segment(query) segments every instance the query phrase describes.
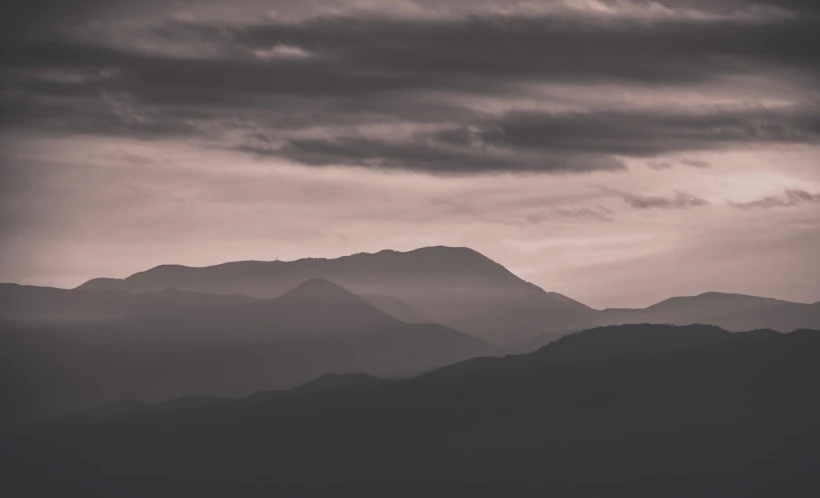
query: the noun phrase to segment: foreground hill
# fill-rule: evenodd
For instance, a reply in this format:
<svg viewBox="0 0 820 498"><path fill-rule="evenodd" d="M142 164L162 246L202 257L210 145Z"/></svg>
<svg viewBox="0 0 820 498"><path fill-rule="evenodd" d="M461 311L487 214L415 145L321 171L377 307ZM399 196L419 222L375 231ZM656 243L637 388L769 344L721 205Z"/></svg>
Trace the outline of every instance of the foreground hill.
<svg viewBox="0 0 820 498"><path fill-rule="evenodd" d="M569 336L529 355L469 360L410 380L386 382L366 377L328 377L291 391L262 393L242 400L186 400L154 407L132 404L42 423L6 436L4 444L15 477L30 479L31 486L124 497L136 490L154 496L263 496L275 493L321 496L478 496L554 494L558 496L720 496L724 497L815 496L819 490L820 404L815 388L820 377L820 332L803 330L784 335L768 331L732 334L715 327L642 325L601 328Z"/></svg>
<svg viewBox="0 0 820 498"><path fill-rule="evenodd" d="M7 421L63 412L128 398L151 402L189 395L242 396L264 389L292 387L326 373L366 373L386 377L406 376L469 358L499 353L495 348L475 338L437 324L408 324L395 319L356 295L331 282L312 279L274 300L261 300L189 312L92 325L58 327L9 324L0 331L0 346L5 353L0 365L5 377L0 394L13 413L6 412Z"/></svg>
<svg viewBox="0 0 820 498"><path fill-rule="evenodd" d="M121 279L93 279L78 288L88 290L125 290L138 293L176 289L225 294L238 294L261 298L277 297L307 279L316 278L331 280L360 295L387 295L402 301L431 320L498 344L513 344L545 332L560 333L593 325L596 312L590 308L559 294L547 292L519 278L497 263L469 248L427 247L408 252L384 251L372 254L363 253L334 259L305 259L288 262L280 261L264 262L256 261L236 262L201 268L172 265L164 265Z"/></svg>

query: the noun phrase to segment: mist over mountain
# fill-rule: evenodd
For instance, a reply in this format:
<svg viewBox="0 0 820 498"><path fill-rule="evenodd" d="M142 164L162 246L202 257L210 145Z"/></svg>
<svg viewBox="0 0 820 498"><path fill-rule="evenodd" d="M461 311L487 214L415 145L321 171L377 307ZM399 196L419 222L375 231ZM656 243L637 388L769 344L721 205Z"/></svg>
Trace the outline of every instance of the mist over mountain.
<svg viewBox="0 0 820 498"><path fill-rule="evenodd" d="M738 331L760 328L772 328L783 332L805 327L820 327L820 306L714 292L692 297L673 298L645 309L618 309L596 310L561 294L548 292L519 278L497 263L471 249L437 246L402 252L387 250L372 254L363 253L334 259L305 259L288 262L237 262L202 268L194 268L175 265L160 266L122 279L94 279L82 285L78 289L125 290L136 293L178 289L225 294L239 294L263 298L275 297L309 278L326 278L364 296L389 296L372 298L374 304L402 319L412 322L431 321L457 329L490 342L522 350L547 343L567 333L600 325L645 322L678 324L707 323Z"/></svg>
<svg viewBox="0 0 820 498"><path fill-rule="evenodd" d="M639 323L712 324L734 331L769 329L780 331L820 327L820 306L714 292L691 297L672 298L642 310L595 310L560 294L547 292L522 280L477 252L464 248L431 247L405 253L386 251L329 260L311 259L288 262L241 262L203 268L162 266L122 280L96 279L73 291L8 284L0 285L0 340L6 352L4 398L15 401L16 412L8 420L26 419L128 398L149 402L183 396L240 396L267 389L292 387L324 374L363 373L386 377L405 377L470 358L534 350L572 332L601 325ZM613 356L617 349L606 348L600 354ZM330 275L341 283L320 278L317 274ZM483 341L509 345L502 350Z"/></svg>
<svg viewBox="0 0 820 498"><path fill-rule="evenodd" d="M138 294L122 291L101 291L71 290L12 284L0 284L0 322L9 322L45 325L61 325L123 321L130 319L168 315L254 302L257 299L238 295L220 295L170 289L154 293Z"/></svg>
<svg viewBox="0 0 820 498"><path fill-rule="evenodd" d="M97 489L101 481L109 492L118 494L139 485L158 492L222 497L225 483L256 483L233 488L244 495L259 496L275 491L321 496L376 494L400 488L410 495L425 490L436 497L468 492L482 497L505 491L525 496L537 490L567 496L687 496L707 488L721 496L770 496L774 489L791 496L810 496L820 488L818 459L820 403L814 393L820 373L820 331L801 330L786 334L771 332L733 334L713 326L644 325L606 327L574 334L528 355L468 360L409 380L381 381L365 376L325 376L294 390L263 392L241 400L189 400L152 407L137 403L121 404L46 422L4 436L4 447L18 456L13 469L45 489L52 485L74 490ZM111 448L129 448L127 453L111 452Z"/></svg>
<svg viewBox="0 0 820 498"><path fill-rule="evenodd" d="M434 323L433 319L425 315L415 308L400 300L392 296L381 294L362 295L362 297L375 306L395 318L408 323Z"/></svg>
<svg viewBox="0 0 820 498"><path fill-rule="evenodd" d="M151 402L189 395L240 396L267 389L293 387L326 373L364 373L389 377L414 375L430 369L472 357L499 354L498 350L483 341L437 324L408 324L393 318L360 297L329 281L311 279L273 300L242 300L237 304L125 320L57 326L16 322L4 325L0 337L5 357L1 365L6 374L2 395L17 411L8 415L10 421L58 413L127 398Z"/></svg>
<svg viewBox="0 0 820 498"><path fill-rule="evenodd" d="M262 298L276 297L308 278L321 278L335 282L360 295L387 295L404 302L435 322L464 331L482 339L499 344L512 344L545 331L562 332L590 325L592 309L558 294L545 292L538 287L519 278L497 263L469 248L428 247L401 253L387 250L372 254L363 253L334 259L305 259L288 262L237 262L202 268L178 266L161 266L121 279L94 279L82 285L78 289L109 290L125 290L133 292L155 292L171 288L225 294L239 294Z"/></svg>

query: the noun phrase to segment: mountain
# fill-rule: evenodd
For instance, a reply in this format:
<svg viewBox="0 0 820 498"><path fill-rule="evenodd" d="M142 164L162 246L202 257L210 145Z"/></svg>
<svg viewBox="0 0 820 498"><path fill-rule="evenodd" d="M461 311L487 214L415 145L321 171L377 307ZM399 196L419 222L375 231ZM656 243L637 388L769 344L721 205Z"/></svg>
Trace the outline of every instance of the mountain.
<svg viewBox="0 0 820 498"><path fill-rule="evenodd" d="M334 283L313 277L273 300L256 300L250 303L170 317L160 317L144 320L135 320L130 324L130 328L139 328L143 337L147 334L165 339L180 337L196 337L198 341L207 338L226 341L249 340L260 341L301 340L330 334L349 333L359 334L371 331L382 331L401 326L401 322L374 306L364 299Z"/></svg>
<svg viewBox="0 0 820 498"><path fill-rule="evenodd" d="M405 303L433 321L497 344L513 344L545 332L558 334L595 325L595 310L559 294L546 292L538 287L519 278L497 263L471 249L439 246L404 252L387 250L372 254L364 253L333 259L303 259L289 262L279 261L266 262L254 261L236 262L201 268L172 265L159 266L123 279L94 279L78 287L87 290L125 290L138 293L175 289L224 294L238 294L261 298L277 297L310 277L333 281L359 295L386 295ZM385 306L384 299L375 298Z"/></svg>
<svg viewBox="0 0 820 498"><path fill-rule="evenodd" d="M519 278L497 263L469 248L437 246L402 252L386 250L371 254L363 253L332 259L304 259L288 262L243 261L200 268L171 265L162 265L123 279L93 279L80 286L81 290L129 291L135 293L157 292L172 289L221 294L236 294L265 299L278 297L305 280L318 278L332 281L367 299L387 314L409 323L435 322L516 351L527 351L550 342L567 333L603 325L631 323L713 324L735 331L770 328L783 332L805 327L820 327L820 304L809 305L756 297L712 292L690 297L676 297L643 309L618 309L596 310L560 294L546 291Z"/></svg>
<svg viewBox="0 0 820 498"><path fill-rule="evenodd" d="M783 331L792 330L803 327L820 327L820 307L816 304L805 304L760 297L714 292L708 292L697 296L677 297L665 300L642 310L604 310L609 322L621 321L625 319L634 322L648 321L675 324L691 323L693 318L702 323L714 324L733 331L751 330L757 328L771 328Z"/></svg>
<svg viewBox="0 0 820 498"><path fill-rule="evenodd" d="M257 299L236 295L221 295L187 291L169 290L154 293L138 294L121 291L102 291L72 290L12 284L0 284L0 322L26 323L47 325L95 323L120 321L142 317L163 316L199 310L204 310L253 302Z"/></svg>
<svg viewBox="0 0 820 498"><path fill-rule="evenodd" d="M814 394L820 373L820 331L800 330L786 334L763 332L733 334L713 326L632 325L605 327L573 334L531 354L468 360L407 380L385 381L362 376L327 376L300 388L193 406L145 406L134 404L38 423L1 436L9 473L32 489L53 487L69 494L123 496L138 490L155 496L268 496L275 493L304 496L544 496L719 496L728 497L817 496L820 486L817 448L820 444L820 399Z"/></svg>
<svg viewBox="0 0 820 498"><path fill-rule="evenodd" d="M497 349L477 339L437 324L408 324L391 317L362 298L329 281L309 279L276 299L244 301L238 304L121 321L58 326L15 322L0 329L0 347L5 352L0 364L5 381L0 387L0 397L18 410L7 421L24 419L94 406L125 398L149 403L184 396L243 396L261 390L292 387L327 373L365 373L382 377L408 376L472 357L499 354Z"/></svg>
<svg viewBox="0 0 820 498"><path fill-rule="evenodd" d="M648 323L682 325L699 324L714 325L733 332L757 331L761 329L784 332L805 328L820 328L820 303L809 304L797 303L769 298L716 292L708 292L695 296L674 297L642 309L605 309L597 313L597 324L603 326L607 325ZM530 352L554 341L558 338L555 333L547 332L536 336L509 349L518 352Z"/></svg>

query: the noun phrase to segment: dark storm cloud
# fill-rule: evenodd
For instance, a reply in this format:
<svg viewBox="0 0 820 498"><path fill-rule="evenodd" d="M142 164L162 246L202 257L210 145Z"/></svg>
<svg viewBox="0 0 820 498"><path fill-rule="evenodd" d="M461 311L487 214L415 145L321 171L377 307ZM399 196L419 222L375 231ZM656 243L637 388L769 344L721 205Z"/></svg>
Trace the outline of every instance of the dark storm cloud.
<svg viewBox="0 0 820 498"><path fill-rule="evenodd" d="M548 149L554 151L569 151L582 150L594 152L635 156L650 156L667 152L712 148L712 146L735 143L774 142L815 142L820 134L820 113L813 109L800 112L791 110L775 111L757 108L715 108L704 111L682 111L634 110L558 113L518 112L510 113L496 123L487 134L488 141L529 149Z"/></svg>
<svg viewBox="0 0 820 498"><path fill-rule="evenodd" d="M625 168L621 162L611 157L599 154L590 154L583 151L542 151L538 153L513 149L488 149L480 145L455 146L436 140L434 136L418 134L407 140L395 141L346 136L327 139L290 139L281 147L269 149L250 146L239 146L235 149L256 155L283 157L300 163L312 165L344 165L365 166L389 169L409 169L428 172L453 173L518 171L577 172L600 170L616 170Z"/></svg>
<svg viewBox="0 0 820 498"><path fill-rule="evenodd" d="M581 82L619 81L653 83L710 80L720 75L744 72L770 64L804 64L816 67L818 63L813 47L820 41L816 21L809 19L756 23L733 20L694 21L690 20L658 20L651 23L625 20L591 22L585 19L510 17L474 17L465 20L423 21L335 18L323 18L299 24L272 24L247 28L237 33L237 40L250 46L263 47L278 43L294 44L312 51L331 53L340 59L358 66L419 75L434 84L438 77L446 77L448 83L470 84L457 77L475 77L485 84L497 83L494 79L524 79Z"/></svg>
<svg viewBox="0 0 820 498"><path fill-rule="evenodd" d="M820 132L820 119L816 104L809 103L800 111L757 108L716 109L688 113L670 110L484 113L447 100L447 95L488 100L520 96L526 85L553 83L578 85L579 91L604 83L639 88L706 85L730 76L779 76L819 82L820 68L814 47L820 45L817 17L800 12L801 2L788 2L792 15L750 20L729 18L629 20L569 16L483 15L416 19L370 15L309 17L299 22L271 21L249 25L172 21L136 28L120 39L115 29L98 37L43 30L59 23L59 16L22 8L26 26L39 26L36 37L23 30L8 31L3 38L1 107L4 127L34 127L106 134L129 134L141 137L198 134L213 141L230 134L226 147L260 156L275 156L310 165L341 164L441 172L500 171L581 171L623 169L616 156L652 157L672 152L704 150L755 143L815 143ZM369 125L395 126L438 123L439 131L422 130L402 137L369 134L358 130L327 130L318 137L295 134L300 129ZM76 20L98 3L87 1L69 19ZM714 12L732 12L738 5L723 2ZM710 10L698 2L684 2L692 8ZM54 73L69 73L70 78L54 78Z"/></svg>
<svg viewBox="0 0 820 498"><path fill-rule="evenodd" d="M623 165L612 156L650 157L667 153L714 149L756 143L816 143L820 138L820 113L776 112L754 109L717 109L705 112L662 112L634 111L571 113L514 112L476 126L452 128L430 133L417 133L405 140L378 139L350 135L311 139L289 139L278 145L239 145L238 150L260 155L280 156L302 163L316 165L340 164L450 172L521 170L526 171L582 171L623 169ZM684 159L679 163L692 167L707 167L703 161Z"/></svg>
<svg viewBox="0 0 820 498"><path fill-rule="evenodd" d="M731 206L742 209L768 209L772 208L796 206L805 203L820 202L820 194L813 194L801 189L785 189L781 195L773 196L767 196L753 201L742 203L732 203Z"/></svg>
<svg viewBox="0 0 820 498"><path fill-rule="evenodd" d="M815 0L638 0L638 4L659 4L671 8L677 8L686 7L703 11L723 14L727 14L745 8L751 8L763 6L780 8L790 11L803 11L820 10L820 7ZM609 3L614 3L618 0L609 0Z"/></svg>
<svg viewBox="0 0 820 498"><path fill-rule="evenodd" d="M69 22L86 19L100 6L104 4L104 0L73 0L69 2L62 0L3 0L3 14L0 18L0 29L4 35L27 34L34 30L45 28L58 22Z"/></svg>

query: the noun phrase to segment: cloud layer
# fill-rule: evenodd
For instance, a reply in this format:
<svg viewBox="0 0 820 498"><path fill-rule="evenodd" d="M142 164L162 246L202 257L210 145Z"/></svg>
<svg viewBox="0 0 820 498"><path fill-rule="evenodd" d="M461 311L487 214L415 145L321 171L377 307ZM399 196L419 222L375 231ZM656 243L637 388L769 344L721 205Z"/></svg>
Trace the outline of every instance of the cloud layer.
<svg viewBox="0 0 820 498"><path fill-rule="evenodd" d="M260 156L272 156L307 165L347 165L454 173L513 171L576 172L623 169L622 157L656 157L670 153L764 144L815 144L820 136L820 113L816 89L820 79L820 67L813 47L820 46L820 24L809 3L737 5L733 9L719 3L707 10L697 2L520 2L489 4L472 12L458 1L438 10L423 2L409 2L393 11L358 2L322 3L296 17L248 15L245 22L225 22L180 15L168 17L126 16L81 22L103 4L88 2L70 17L75 23L36 22L36 11L26 12L32 29L7 34L2 57L4 88L0 102L5 126L145 137L177 135L208 140L223 147ZM658 104L633 105L634 95L658 87L668 93ZM612 87L634 94L632 98L583 98ZM776 83L787 89L788 99L764 95L775 73ZM670 107L668 103L694 91L704 96L697 101ZM578 92L573 102L549 93L567 85ZM734 95L750 94L750 98L728 100L716 94L728 87Z"/></svg>

